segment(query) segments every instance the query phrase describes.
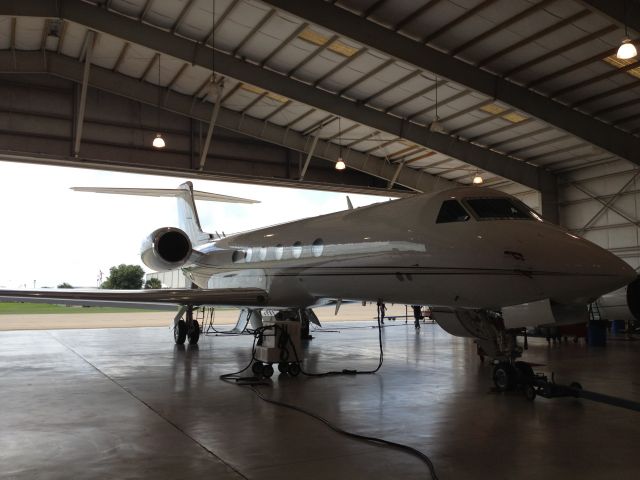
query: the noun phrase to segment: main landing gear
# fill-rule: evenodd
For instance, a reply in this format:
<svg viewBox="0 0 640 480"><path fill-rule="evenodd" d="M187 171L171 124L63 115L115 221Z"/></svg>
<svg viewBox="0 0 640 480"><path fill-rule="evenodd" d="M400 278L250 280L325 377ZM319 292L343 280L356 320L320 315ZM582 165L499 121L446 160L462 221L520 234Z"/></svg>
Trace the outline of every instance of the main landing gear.
<svg viewBox="0 0 640 480"><path fill-rule="evenodd" d="M183 345L188 338L189 345L195 345L198 343L201 331L198 321L193 318L193 306L189 305L180 310L177 318L180 318L174 324L174 340L177 345Z"/></svg>

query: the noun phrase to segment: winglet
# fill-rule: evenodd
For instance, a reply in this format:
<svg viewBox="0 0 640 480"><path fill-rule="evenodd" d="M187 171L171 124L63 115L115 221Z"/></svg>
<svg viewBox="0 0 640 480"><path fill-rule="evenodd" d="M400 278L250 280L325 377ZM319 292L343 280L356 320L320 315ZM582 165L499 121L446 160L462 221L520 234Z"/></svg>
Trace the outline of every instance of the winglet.
<svg viewBox="0 0 640 480"><path fill-rule="evenodd" d="M353 205L349 196L346 197L348 208L349 210L353 210Z"/></svg>

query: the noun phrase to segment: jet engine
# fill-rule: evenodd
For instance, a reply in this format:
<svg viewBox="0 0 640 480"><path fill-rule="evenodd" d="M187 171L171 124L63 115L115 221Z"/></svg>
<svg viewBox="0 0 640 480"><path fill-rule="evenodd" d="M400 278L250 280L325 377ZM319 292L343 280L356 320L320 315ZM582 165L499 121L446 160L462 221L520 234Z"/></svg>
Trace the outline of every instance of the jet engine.
<svg viewBox="0 0 640 480"><path fill-rule="evenodd" d="M596 301L600 311L601 317L611 320L615 320L636 321L640 320L640 276L626 287L617 290L604 295Z"/></svg>
<svg viewBox="0 0 640 480"><path fill-rule="evenodd" d="M187 234L180 229L172 227L165 227L156 230L143 241L141 248L141 259L146 266L156 271L165 271L175 269L184 265L193 254L192 244Z"/></svg>

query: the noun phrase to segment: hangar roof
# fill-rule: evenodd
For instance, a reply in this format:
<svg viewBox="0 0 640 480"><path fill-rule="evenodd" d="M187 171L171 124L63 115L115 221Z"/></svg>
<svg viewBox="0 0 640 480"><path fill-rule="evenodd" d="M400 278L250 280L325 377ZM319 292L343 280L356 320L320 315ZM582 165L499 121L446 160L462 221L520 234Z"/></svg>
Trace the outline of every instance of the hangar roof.
<svg viewBox="0 0 640 480"><path fill-rule="evenodd" d="M109 85L122 76L189 97L193 102L219 104L217 125L332 161L342 156L349 167L419 191L449 181L468 185L479 171L488 185L518 192L548 188L562 172L621 158L638 164L640 147L640 68L636 60L619 60L614 55L628 25L628 34L636 41L640 20L640 3L590 0L274 0L75 0L41 1L25 0L0 4L0 48L6 55L0 63L3 72L36 70L43 57L31 58L27 54L46 51L48 72L64 76L70 60L82 65L91 42L91 80L103 70L117 75L104 79Z"/></svg>

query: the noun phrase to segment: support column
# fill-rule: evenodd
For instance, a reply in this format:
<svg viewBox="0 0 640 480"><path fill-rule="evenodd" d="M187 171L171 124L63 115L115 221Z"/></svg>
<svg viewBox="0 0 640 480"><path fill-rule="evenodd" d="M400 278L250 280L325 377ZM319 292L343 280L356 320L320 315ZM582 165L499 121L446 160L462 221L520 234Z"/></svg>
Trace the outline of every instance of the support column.
<svg viewBox="0 0 640 480"><path fill-rule="evenodd" d="M557 181L554 176L552 181L545 182L540 192L540 199L542 215L547 220L553 223L559 224L558 187Z"/></svg>

